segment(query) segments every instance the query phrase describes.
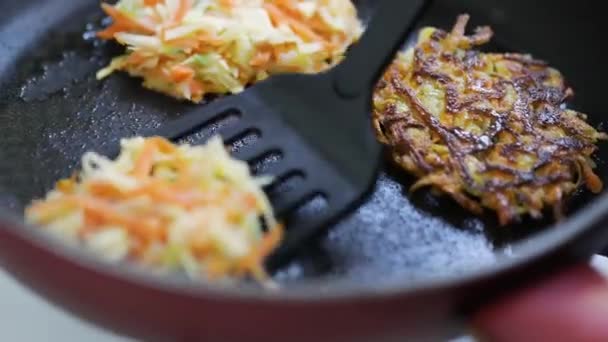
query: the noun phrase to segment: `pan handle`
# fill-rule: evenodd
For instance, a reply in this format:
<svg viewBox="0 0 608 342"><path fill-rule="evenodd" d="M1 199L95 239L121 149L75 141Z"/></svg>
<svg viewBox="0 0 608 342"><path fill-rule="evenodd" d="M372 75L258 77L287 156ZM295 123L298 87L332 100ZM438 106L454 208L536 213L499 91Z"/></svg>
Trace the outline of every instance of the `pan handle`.
<svg viewBox="0 0 608 342"><path fill-rule="evenodd" d="M352 46L344 61L336 68L334 86L337 92L343 97L352 98L361 95L368 96L383 72L393 59L395 55L404 43L428 0L381 0L373 15L371 22L359 42Z"/></svg>

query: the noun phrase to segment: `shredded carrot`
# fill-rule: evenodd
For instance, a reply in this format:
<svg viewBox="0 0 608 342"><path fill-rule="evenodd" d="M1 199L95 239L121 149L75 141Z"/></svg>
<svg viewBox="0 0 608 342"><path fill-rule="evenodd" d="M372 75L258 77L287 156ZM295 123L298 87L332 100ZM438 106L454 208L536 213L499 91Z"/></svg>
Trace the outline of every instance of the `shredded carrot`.
<svg viewBox="0 0 608 342"><path fill-rule="evenodd" d="M153 136L146 139L149 141L156 145L156 146L160 152L168 154L173 153L177 150L176 146L170 142L170 141L163 137L155 136Z"/></svg>
<svg viewBox="0 0 608 342"><path fill-rule="evenodd" d="M247 256L240 261L238 268L241 272L254 269L260 262L273 251L283 238L283 228L281 225L271 228L269 232L264 236L261 243L256 246Z"/></svg>
<svg viewBox="0 0 608 342"><path fill-rule="evenodd" d="M93 219L111 225L120 225L130 230L132 234L137 236L144 240L161 240L163 237L162 229L158 225L153 223L148 220L135 217L120 213L109 204L104 201L88 197L77 195L69 195L61 199L65 204L77 206L85 210L85 213Z"/></svg>
<svg viewBox="0 0 608 342"><path fill-rule="evenodd" d="M195 74L195 71L191 68L186 66L178 65L177 65L172 68L171 73L171 79L175 82L180 83L184 81L189 80L193 78Z"/></svg>
<svg viewBox="0 0 608 342"><path fill-rule="evenodd" d="M224 277L229 271L233 264L224 259L218 258L208 258L205 263L204 271L207 276L212 279L218 279Z"/></svg>
<svg viewBox="0 0 608 342"><path fill-rule="evenodd" d="M213 244L210 239L203 240L199 239L196 243L191 244L191 250L194 257L200 260L206 260L208 257L214 253L214 248Z"/></svg>
<svg viewBox="0 0 608 342"><path fill-rule="evenodd" d="M323 38L329 45L327 46L331 49L335 49L336 47L332 40L332 35L334 35L333 40L343 41L348 39L345 32L338 31L336 32L326 30L327 24L323 22L319 16L315 15L306 22L314 32L316 32L323 37Z"/></svg>
<svg viewBox="0 0 608 342"><path fill-rule="evenodd" d="M594 193L600 193L603 187L603 184L601 180L593 171L590 165L582 158L582 160L578 162L582 168L583 176L586 185L589 190Z"/></svg>
<svg viewBox="0 0 608 342"><path fill-rule="evenodd" d="M326 41L309 27L301 22L294 19L290 19L289 23L291 28L294 32L302 37L305 41L314 42L324 42Z"/></svg>
<svg viewBox="0 0 608 342"><path fill-rule="evenodd" d="M103 182L92 182L88 184L88 190L91 196L107 199L118 199L125 198L125 194L119 189L111 183Z"/></svg>
<svg viewBox="0 0 608 342"><path fill-rule="evenodd" d="M271 3L265 3L264 7L270 15L271 19L276 26L283 24L287 24L290 28L304 40L309 42L313 41L322 42L325 40L321 37L310 28L301 22L285 13L278 7Z"/></svg>
<svg viewBox="0 0 608 342"><path fill-rule="evenodd" d="M220 6L224 9L229 9L233 8L235 4L234 5L234 0L219 0L219 2Z"/></svg>
<svg viewBox="0 0 608 342"><path fill-rule="evenodd" d="M134 241L136 242L131 242L128 256L128 260L137 262L139 260L144 256L149 244L138 242L140 241Z"/></svg>
<svg viewBox="0 0 608 342"><path fill-rule="evenodd" d="M121 32L127 30L127 28L121 25L117 24L113 24L111 25L105 29L96 33L97 37L101 39L108 40L113 39L115 34L119 32Z"/></svg>
<svg viewBox="0 0 608 342"><path fill-rule="evenodd" d="M126 61L126 63L129 63L135 65L141 64L146 58L143 54L137 51L130 53Z"/></svg>
<svg viewBox="0 0 608 342"><path fill-rule="evenodd" d="M273 2L277 5L276 6L280 8L290 16L291 16L300 20L304 19L303 18L300 12L297 8L293 1L289 0L276 0Z"/></svg>
<svg viewBox="0 0 608 342"><path fill-rule="evenodd" d="M175 23L176 22L180 22L186 15L192 6L192 0L179 0L179 5L177 10L173 19Z"/></svg>
<svg viewBox="0 0 608 342"><path fill-rule="evenodd" d="M145 144L136 161L133 170L133 175L137 178L142 179L150 174L153 164L154 159L154 155L157 150L156 144L152 141L148 140Z"/></svg>
<svg viewBox="0 0 608 342"><path fill-rule="evenodd" d="M197 205L203 205L213 203L218 203L221 199L221 198L211 194L200 194L184 192L174 192L172 187L168 187L165 183L159 182L149 182L148 185L137 190L126 194L127 199L128 198L136 197L140 195L146 195L155 200L178 204L187 208Z"/></svg>
<svg viewBox="0 0 608 342"><path fill-rule="evenodd" d="M57 182L56 187L60 192L65 193L71 193L75 190L76 186L74 179L64 179Z"/></svg>
<svg viewBox="0 0 608 342"><path fill-rule="evenodd" d="M101 6L105 13L112 18L115 24L122 29L127 30L132 30L139 33L154 34L154 29L149 27L146 25L135 20L124 14L113 6L102 2Z"/></svg>
<svg viewBox="0 0 608 342"><path fill-rule="evenodd" d="M209 33L203 32L201 32L197 37L192 39L196 39L201 46L206 46L214 48L220 47L225 44L225 41L224 41L218 37ZM187 40L189 38L182 38L183 40Z"/></svg>
<svg viewBox="0 0 608 342"><path fill-rule="evenodd" d="M144 0L144 5L147 6L153 6L164 1L165 0Z"/></svg>
<svg viewBox="0 0 608 342"><path fill-rule="evenodd" d="M195 94L201 96L204 94L204 88L203 83L194 79L189 82L190 90L194 97Z"/></svg>
<svg viewBox="0 0 608 342"><path fill-rule="evenodd" d="M258 200L257 199L253 194L249 193L246 193L244 197L244 201L248 209L253 209L257 208L258 204Z"/></svg>
<svg viewBox="0 0 608 342"><path fill-rule="evenodd" d="M330 42L332 34L340 34L341 32L333 32L327 30L327 24L323 22L317 14L316 14L310 18L304 18L294 2L293 0L276 0L277 6L281 8L285 12L293 19L304 26L292 27L294 31L303 29L307 32L296 33L303 35L303 38L310 37L310 40ZM346 39L342 32L342 37L342 39ZM330 44L330 48L334 48L332 44Z"/></svg>
<svg viewBox="0 0 608 342"><path fill-rule="evenodd" d="M273 54L269 51L258 51L251 60L249 64L254 67L263 67L269 63Z"/></svg>
<svg viewBox="0 0 608 342"><path fill-rule="evenodd" d="M278 225L270 229L269 233L264 236L264 238L259 246L259 252L262 258L268 256L272 251L281 241L283 237L284 229L282 225Z"/></svg>
<svg viewBox="0 0 608 342"><path fill-rule="evenodd" d="M200 46L206 42L202 41L199 37L195 38L193 37L191 38L183 38L166 41L167 43L176 48L183 49L199 49Z"/></svg>

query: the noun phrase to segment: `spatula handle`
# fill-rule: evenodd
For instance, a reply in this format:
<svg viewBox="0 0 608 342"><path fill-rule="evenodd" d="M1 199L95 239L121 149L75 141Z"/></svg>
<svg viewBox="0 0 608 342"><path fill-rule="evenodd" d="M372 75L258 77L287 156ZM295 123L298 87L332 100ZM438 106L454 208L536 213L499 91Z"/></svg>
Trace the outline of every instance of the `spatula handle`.
<svg viewBox="0 0 608 342"><path fill-rule="evenodd" d="M341 96L350 98L362 95L368 96L383 72L393 59L400 47L404 44L407 37L424 5L429 0L380 0L371 21L359 42L352 47L343 62L335 69L335 89Z"/></svg>

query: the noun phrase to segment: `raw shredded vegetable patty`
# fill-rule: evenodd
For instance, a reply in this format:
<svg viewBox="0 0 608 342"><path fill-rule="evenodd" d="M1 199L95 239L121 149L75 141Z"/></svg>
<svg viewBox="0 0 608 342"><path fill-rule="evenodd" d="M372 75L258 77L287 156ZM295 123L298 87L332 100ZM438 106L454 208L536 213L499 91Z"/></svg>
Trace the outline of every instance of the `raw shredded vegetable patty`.
<svg viewBox="0 0 608 342"><path fill-rule="evenodd" d="M86 153L82 159L82 170L72 178L59 181L43 200L34 201L25 211L26 219L65 241L82 244L109 261L131 260L155 269L171 271L182 270L193 278L226 279L251 276L261 281L267 280L263 265L264 258L280 243L283 228L276 221L269 201L260 187L270 180L251 176L247 163L230 158L219 136L202 146L175 145L160 137L136 138L121 140L122 151L115 161L92 152Z"/></svg>
<svg viewBox="0 0 608 342"><path fill-rule="evenodd" d="M116 41L126 47L126 53L113 59L110 65L98 72L98 79L102 79L115 71L125 71L134 76L143 78L143 86L177 98L200 102L206 94L239 93L246 86L276 73L294 72L313 73L323 71L339 62L348 46L359 38L363 29L357 17L356 9L350 0L121 0L114 6L103 3L102 8L112 18L113 24L98 33L99 38Z"/></svg>
<svg viewBox="0 0 608 342"><path fill-rule="evenodd" d="M599 132L586 122L586 115L566 108L565 103L573 94L560 73L543 62L526 55L510 53L483 53L473 48L491 40L492 32L489 27L478 28L472 36L465 35L465 29L469 16L462 15L450 33L432 27L421 30L417 44L398 57L378 84L374 97L374 124L379 140L390 147L394 161L401 167L419 178L412 188L431 187L438 192L448 194L462 206L477 214L481 213L483 206L497 212L500 223L504 225L518 220L526 214L539 219L546 207L552 208L556 217L561 217L564 200L583 184L595 194L602 190L602 182L592 169L596 166L590 156L597 150L596 143L607 138L607 134Z"/></svg>

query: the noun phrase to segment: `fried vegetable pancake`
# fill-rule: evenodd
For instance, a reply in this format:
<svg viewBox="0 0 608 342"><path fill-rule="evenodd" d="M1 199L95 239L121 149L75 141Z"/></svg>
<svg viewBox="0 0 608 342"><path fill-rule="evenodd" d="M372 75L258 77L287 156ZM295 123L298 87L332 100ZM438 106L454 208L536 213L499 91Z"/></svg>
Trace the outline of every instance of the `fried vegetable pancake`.
<svg viewBox="0 0 608 342"><path fill-rule="evenodd" d="M540 218L545 208L551 207L558 219L561 215L564 200L583 183L594 194L602 190L602 182L592 169L595 165L590 157L596 149L596 141L608 138L585 122L586 115L566 108L565 103L573 94L558 71L528 55L509 53L483 53L472 49L489 41L493 33L489 27L477 28L473 35L464 35L469 16L461 15L450 33L432 27L421 30L417 44L398 57L378 84L374 97L374 126L380 141L390 147L393 160L405 170L419 178L412 187L412 191L427 186L448 194L462 206L478 215L484 207L496 210L500 224L504 225L518 220L524 215Z"/></svg>

